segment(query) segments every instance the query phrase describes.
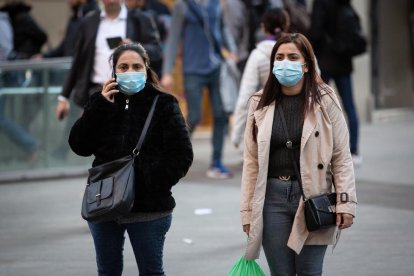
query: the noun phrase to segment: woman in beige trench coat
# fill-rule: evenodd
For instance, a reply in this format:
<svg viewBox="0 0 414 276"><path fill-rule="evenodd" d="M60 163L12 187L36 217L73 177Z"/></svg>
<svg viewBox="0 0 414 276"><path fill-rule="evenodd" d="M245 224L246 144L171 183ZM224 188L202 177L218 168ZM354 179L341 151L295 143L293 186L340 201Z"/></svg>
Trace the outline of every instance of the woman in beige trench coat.
<svg viewBox="0 0 414 276"><path fill-rule="evenodd" d="M333 90L321 80L316 71L313 49L306 37L300 34L288 34L278 40L273 49L271 56L271 71L264 89L251 97L244 139L245 144L241 198L241 212L243 231L249 236L245 259L258 259L262 244L272 275L321 275L326 246L337 242L339 231L352 226L357 201L355 187L355 180L351 155L349 149L349 138L348 129L338 100ZM337 225L327 229L309 232L306 227L303 202L299 184L294 169L293 162L285 145L287 139L282 123L279 107L284 114L290 139L293 143L295 161L298 165L304 193L308 198L331 191L332 187L331 175L335 181L336 194L347 193L347 200L342 201L338 198L336 207L337 217Z"/></svg>

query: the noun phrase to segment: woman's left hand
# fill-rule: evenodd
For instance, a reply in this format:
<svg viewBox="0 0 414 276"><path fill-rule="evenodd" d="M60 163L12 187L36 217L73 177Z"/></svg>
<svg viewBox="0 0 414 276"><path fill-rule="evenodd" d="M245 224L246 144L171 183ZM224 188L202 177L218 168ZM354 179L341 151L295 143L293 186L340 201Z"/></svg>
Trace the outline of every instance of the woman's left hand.
<svg viewBox="0 0 414 276"><path fill-rule="evenodd" d="M336 224L341 230L344 229L351 227L353 223L353 217L351 214L343 213L337 213L336 218Z"/></svg>

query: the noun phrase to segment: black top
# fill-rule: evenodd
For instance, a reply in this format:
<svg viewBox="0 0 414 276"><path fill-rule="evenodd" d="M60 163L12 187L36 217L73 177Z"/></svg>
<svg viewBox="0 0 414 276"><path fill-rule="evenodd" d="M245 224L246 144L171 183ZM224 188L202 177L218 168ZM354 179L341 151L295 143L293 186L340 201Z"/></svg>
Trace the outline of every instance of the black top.
<svg viewBox="0 0 414 276"><path fill-rule="evenodd" d="M170 189L186 174L193 160L193 154L192 147L184 119L182 115L177 101L174 96L159 91L148 83L143 91L130 97L128 109L125 109L126 103L126 96L120 92L115 95L115 103L110 103L98 92L92 95L81 118L73 126L68 140L72 150L77 154L83 156L94 155L93 167L102 164L132 153L140 135L154 98L160 94L149 129L139 155L135 160L136 194L133 212L155 212L172 210L176 205Z"/></svg>
<svg viewBox="0 0 414 276"><path fill-rule="evenodd" d="M304 118L304 92L293 96L283 96L280 102L276 105L272 129L270 148L268 172L268 177L273 178L279 176L295 176L295 172L289 151L286 146L287 138L283 126L282 120L278 112L278 108L282 108L285 118L289 135L289 137L293 143L293 149L296 163L299 164L300 152L300 147Z"/></svg>

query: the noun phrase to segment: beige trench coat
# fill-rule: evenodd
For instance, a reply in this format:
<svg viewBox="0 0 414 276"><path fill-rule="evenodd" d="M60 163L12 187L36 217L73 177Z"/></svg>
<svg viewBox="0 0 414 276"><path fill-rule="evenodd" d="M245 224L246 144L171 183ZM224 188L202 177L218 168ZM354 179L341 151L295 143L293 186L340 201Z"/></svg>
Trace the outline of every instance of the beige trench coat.
<svg viewBox="0 0 414 276"><path fill-rule="evenodd" d="M321 105L316 105L313 111L309 112L305 118L302 132L300 152L300 169L304 192L307 198L325 193L331 190L331 181L327 181L327 170L331 167L334 176L337 195L345 191L349 196L349 202L343 203L338 200L336 211L340 213L348 213L355 216L357 197L356 199L355 180L352 160L349 148L349 135L347 125L338 100L332 89L324 84L319 86L322 96ZM250 232L245 257L247 259L255 259L259 258L262 241L263 223L263 210L267 180L270 143L275 104L274 103L259 110L256 110L261 94L261 90L251 98L245 134L245 141L241 196L241 216L243 225L250 224ZM304 244L334 244L337 240L338 227L334 227L309 233L306 227L304 215L304 204L301 198L287 245L299 255ZM253 140L252 128L257 127L257 142Z"/></svg>

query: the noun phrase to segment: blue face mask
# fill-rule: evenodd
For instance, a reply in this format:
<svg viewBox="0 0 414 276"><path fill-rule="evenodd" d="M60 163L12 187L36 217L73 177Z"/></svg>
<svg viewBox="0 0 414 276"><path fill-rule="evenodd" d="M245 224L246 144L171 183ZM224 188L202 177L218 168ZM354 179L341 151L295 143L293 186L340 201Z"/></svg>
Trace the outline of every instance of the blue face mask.
<svg viewBox="0 0 414 276"><path fill-rule="evenodd" d="M302 66L303 64L299 61L294 61L285 60L281 61L275 61L274 64L272 72L275 76L279 82L281 84L284 86L291 87L297 84L301 79L303 75Z"/></svg>
<svg viewBox="0 0 414 276"><path fill-rule="evenodd" d="M121 92L128 95L133 95L139 92L145 87L146 79L147 77L145 72L128 72L124 73L116 73L116 77L117 77L116 81L118 84Z"/></svg>

